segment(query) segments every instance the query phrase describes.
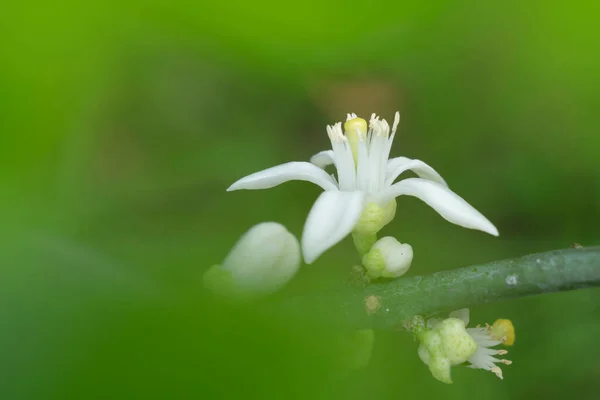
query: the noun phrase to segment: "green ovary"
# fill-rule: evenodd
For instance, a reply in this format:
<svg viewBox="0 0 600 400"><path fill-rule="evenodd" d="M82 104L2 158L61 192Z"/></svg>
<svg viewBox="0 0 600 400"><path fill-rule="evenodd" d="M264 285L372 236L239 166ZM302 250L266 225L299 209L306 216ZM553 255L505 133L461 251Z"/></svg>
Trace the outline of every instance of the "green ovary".
<svg viewBox="0 0 600 400"><path fill-rule="evenodd" d="M396 210L396 202L395 199L382 206L374 202L369 202L365 207L352 233L354 243L361 257L367 254L377 240L377 232L390 222L394 218Z"/></svg>
<svg viewBox="0 0 600 400"><path fill-rule="evenodd" d="M374 235L386 225L394 218L396 210L396 202L395 199L382 206L373 202L369 202L365 207L354 229L354 232L363 235Z"/></svg>

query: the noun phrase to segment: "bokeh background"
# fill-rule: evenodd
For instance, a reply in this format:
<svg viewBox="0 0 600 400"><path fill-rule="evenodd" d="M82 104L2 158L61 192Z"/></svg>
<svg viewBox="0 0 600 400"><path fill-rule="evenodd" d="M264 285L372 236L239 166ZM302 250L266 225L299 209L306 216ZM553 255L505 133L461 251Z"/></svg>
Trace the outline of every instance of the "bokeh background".
<svg viewBox="0 0 600 400"><path fill-rule="evenodd" d="M238 237L251 226L266 219L281 222L298 235L319 187L296 181L265 191L224 192L233 181L249 173L287 161L304 160L329 146L324 126L343 119L346 112L377 113L391 121L397 109L403 116L392 154L422 159L441 172L452 188L492 220L502 233L499 239L449 224L423 203L411 197L399 198L397 217L383 232L413 245L415 256L410 276L546 250L599 243L600 177L598 10L589 2L466 2L376 1L367 3L325 2L112 1L88 2L67 1L6 3L1 14L0 100L0 399L221 398L399 399L413 397L514 399L579 397L596 399L600 394L600 315L598 290L553 294L473 308L472 321L482 323L501 317L513 319L518 335L503 382L488 372L459 368L453 369L454 386L436 382L418 358L414 340L402 332L378 332L372 362L360 371L347 371L348 357L337 327L291 315L267 316L255 309L220 305L202 292L201 272L222 260ZM342 284L357 257L348 239L302 270L281 296L328 291Z"/></svg>

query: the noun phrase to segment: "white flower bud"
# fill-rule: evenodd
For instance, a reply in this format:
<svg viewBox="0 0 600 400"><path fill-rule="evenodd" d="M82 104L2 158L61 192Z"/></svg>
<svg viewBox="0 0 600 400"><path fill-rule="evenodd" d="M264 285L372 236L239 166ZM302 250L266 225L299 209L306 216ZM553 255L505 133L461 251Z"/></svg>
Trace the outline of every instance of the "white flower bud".
<svg viewBox="0 0 600 400"><path fill-rule="evenodd" d="M407 272L411 265L413 257L413 248L408 244L403 244L392 237L383 237L374 244L371 249L363 258L363 264L368 272L369 276L376 278L380 277L389 278L396 278L402 276Z"/></svg>
<svg viewBox="0 0 600 400"><path fill-rule="evenodd" d="M265 295L275 292L287 284L297 272L301 262L300 247L297 239L283 225L273 222L266 222L255 225L240 238L223 262L221 266L214 266L205 273L204 277L206 286L223 294L250 297Z"/></svg>

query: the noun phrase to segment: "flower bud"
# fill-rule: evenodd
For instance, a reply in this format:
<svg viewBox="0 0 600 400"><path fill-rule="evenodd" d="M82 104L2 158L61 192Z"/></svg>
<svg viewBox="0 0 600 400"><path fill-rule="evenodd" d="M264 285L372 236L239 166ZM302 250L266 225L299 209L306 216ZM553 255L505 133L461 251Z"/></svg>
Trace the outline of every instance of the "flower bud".
<svg viewBox="0 0 600 400"><path fill-rule="evenodd" d="M478 346L476 342L469 334L466 329L465 324L462 320L455 318L449 318L442 321L436 328L442 339L442 347L446 356L450 361L451 365L457 365L467 361L474 353L477 349Z"/></svg>
<svg viewBox="0 0 600 400"><path fill-rule="evenodd" d="M273 222L266 222L255 225L241 237L220 266L213 266L204 275L205 286L212 290L224 295L234 295L242 297L253 297L270 294L280 289L290 281L296 273L300 265L300 247L297 240L283 225Z"/></svg>
<svg viewBox="0 0 600 400"><path fill-rule="evenodd" d="M443 320L433 318L428 320L425 328L418 326L413 331L421 342L418 351L420 358L429 368L435 378L445 383L452 383L450 376L451 367L468 361L470 368L489 370L501 379L503 378L502 370L497 364L511 365L510 360L496 358L495 356L508 354L506 350L492 348L500 344L510 345L514 343L514 327L511 321L507 319L498 320L491 326L487 324L483 327L478 325L474 328L465 328L469 321L469 309L460 309L450 313L450 317ZM413 327L412 323L407 325L409 329Z"/></svg>
<svg viewBox="0 0 600 400"><path fill-rule="evenodd" d="M403 244L392 237L385 237L380 239L373 245L368 253L364 256L362 260L369 276L376 278L380 277L389 278L395 278L401 276L407 272L411 265L413 257L413 248L408 244Z"/></svg>

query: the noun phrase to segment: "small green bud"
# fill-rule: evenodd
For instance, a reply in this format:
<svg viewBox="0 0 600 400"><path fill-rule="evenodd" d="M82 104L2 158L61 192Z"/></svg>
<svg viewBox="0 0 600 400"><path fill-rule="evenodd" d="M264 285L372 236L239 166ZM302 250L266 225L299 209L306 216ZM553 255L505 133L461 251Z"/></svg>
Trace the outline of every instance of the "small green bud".
<svg viewBox="0 0 600 400"><path fill-rule="evenodd" d="M386 267L385 261L384 257L382 253L379 249L371 249L362 259L363 264L366 270L369 277L374 278L378 278L382 277Z"/></svg>
<svg viewBox="0 0 600 400"><path fill-rule="evenodd" d="M432 318L427 321L424 329L419 332L412 328L413 323L409 321L405 322L407 329L412 330L421 342L418 351L419 356L424 363L429 366L430 370L435 378L446 383L452 383L450 376L450 367L467 362L470 368L488 370L503 380L503 373L498 364L511 365L510 360L495 357L504 355L508 352L503 349L493 349L500 343L507 345L514 343L514 327L511 321L507 319L499 319L492 325L485 324L485 327L466 328L470 318L469 310L465 308L451 312L449 318L443 319Z"/></svg>
<svg viewBox="0 0 600 400"><path fill-rule="evenodd" d="M465 362L475 353L478 345L471 335L467 332L463 321L456 318L449 318L442 321L436 328L443 340L443 350L446 356L450 361L453 366Z"/></svg>
<svg viewBox="0 0 600 400"><path fill-rule="evenodd" d="M408 244L403 244L392 237L385 237L380 239L373 245L368 253L363 257L362 262L366 269L369 276L375 278L381 277L388 278L396 278L402 276L407 272L411 265L413 257L413 248Z"/></svg>
<svg viewBox="0 0 600 400"><path fill-rule="evenodd" d="M418 338L421 342L418 351L419 356L424 363L428 365L433 376L437 379L445 383L452 383L451 377L451 367L467 361L476 351L478 347L477 343L467 331L463 320L456 318L448 318L436 324L433 329L426 329L418 334Z"/></svg>

